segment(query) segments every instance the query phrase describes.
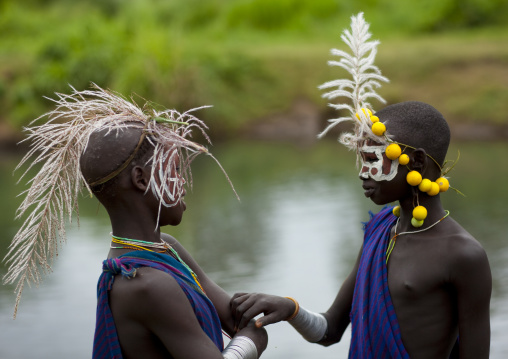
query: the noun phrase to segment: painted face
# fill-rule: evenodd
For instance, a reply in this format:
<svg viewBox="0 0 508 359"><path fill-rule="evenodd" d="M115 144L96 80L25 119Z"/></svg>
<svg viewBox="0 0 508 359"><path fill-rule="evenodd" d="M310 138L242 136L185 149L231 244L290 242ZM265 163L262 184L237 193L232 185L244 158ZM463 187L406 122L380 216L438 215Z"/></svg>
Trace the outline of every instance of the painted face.
<svg viewBox="0 0 508 359"><path fill-rule="evenodd" d="M167 149L155 154L157 156L161 156L163 165L153 171L151 178L151 188L156 198L161 199L161 204L165 207L172 207L179 204L185 192L184 186L186 182L180 173L180 161L178 153L179 152L174 149L167 150Z"/></svg>
<svg viewBox="0 0 508 359"><path fill-rule="evenodd" d="M359 176L363 179L367 179L370 178L376 181L390 181L396 176L399 164L397 160L391 160L386 157L385 151L387 146L386 145L382 145L369 139L365 141L359 149L361 156L361 168Z"/></svg>

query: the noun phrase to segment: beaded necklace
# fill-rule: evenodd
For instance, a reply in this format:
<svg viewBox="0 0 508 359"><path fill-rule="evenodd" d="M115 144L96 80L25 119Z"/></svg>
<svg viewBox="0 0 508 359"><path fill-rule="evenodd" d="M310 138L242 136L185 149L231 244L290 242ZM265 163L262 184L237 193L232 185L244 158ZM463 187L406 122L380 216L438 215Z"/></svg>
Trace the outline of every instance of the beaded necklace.
<svg viewBox="0 0 508 359"><path fill-rule="evenodd" d="M445 212L446 214L440 219L439 220L428 227L424 229L413 231L408 231L400 233L396 232L400 217L398 218L397 219L395 226L394 235L390 240L386 253L386 264L388 264L388 261L391 254L395 246L396 240L397 237L406 234L413 234L422 232L426 231L430 229L439 223L447 217L450 213L447 209Z"/></svg>
<svg viewBox="0 0 508 359"><path fill-rule="evenodd" d="M170 244L163 240L160 242L151 242L140 240L120 237L112 235L112 243L110 248L115 249L127 249L147 251L159 253L165 253L172 254L191 274L200 288L205 294L205 292L199 281L197 276L193 270L182 260L178 253ZM113 246L113 243L119 244L122 246Z"/></svg>

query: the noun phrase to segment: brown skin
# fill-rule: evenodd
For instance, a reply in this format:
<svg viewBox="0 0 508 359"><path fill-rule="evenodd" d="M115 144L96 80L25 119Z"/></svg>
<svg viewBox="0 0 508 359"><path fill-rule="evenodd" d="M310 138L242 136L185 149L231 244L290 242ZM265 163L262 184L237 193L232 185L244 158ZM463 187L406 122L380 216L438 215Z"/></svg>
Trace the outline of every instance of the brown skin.
<svg viewBox="0 0 508 359"><path fill-rule="evenodd" d="M182 359L201 358L218 359L223 358L221 353L201 328L187 298L174 278L170 275L152 268L139 268L135 278L127 279L117 274L110 295L110 303L124 358L169 358ZM168 208L162 207L159 223L156 222L159 206L151 192L145 193L150 179L150 167L135 166L129 170L125 170L120 174L115 189L116 195L101 200L110 215L113 233L117 236L155 242L165 241L171 244L181 257L195 272L207 295L213 303L219 315L223 330L231 336L235 334L248 336L255 342L259 356L267 346L267 331L255 327L253 323L248 325L237 334L234 330L234 322L229 306L230 296L209 278L185 249L177 240L168 235L160 233L160 226L171 224L176 225L180 223L186 206L182 199L176 206ZM115 258L130 251L125 249L111 249L108 258Z"/></svg>
<svg viewBox="0 0 508 359"><path fill-rule="evenodd" d="M490 324L489 310L491 290L491 274L486 252L476 240L452 218L448 217L439 224L424 232L399 236L388 263L388 285L401 331L403 344L412 359L424 358L429 359L449 358L459 334L458 356L455 348L453 357L465 358L489 358ZM416 230L410 223L412 217L414 188L408 185L405 178L409 170L418 170L424 178L435 180L439 175L438 167L426 156L424 149L418 149L409 153L411 160L408 167L399 165L397 176L390 181L363 180L363 186L372 201L381 205L399 200L401 212L397 233ZM257 314L264 313L255 323L260 327L284 320L295 311L295 304L288 299L257 293L251 294L239 293L234 295L231 305L236 317L237 328L241 328ZM328 322L327 336L319 344L326 346L339 342L350 322L349 315L351 308L355 283L362 249L361 248L356 263L350 274L342 285L333 303L324 314ZM419 203L427 208L428 216L420 229L427 228L445 215L439 195L431 197L419 191ZM392 236L396 233L392 227Z"/></svg>

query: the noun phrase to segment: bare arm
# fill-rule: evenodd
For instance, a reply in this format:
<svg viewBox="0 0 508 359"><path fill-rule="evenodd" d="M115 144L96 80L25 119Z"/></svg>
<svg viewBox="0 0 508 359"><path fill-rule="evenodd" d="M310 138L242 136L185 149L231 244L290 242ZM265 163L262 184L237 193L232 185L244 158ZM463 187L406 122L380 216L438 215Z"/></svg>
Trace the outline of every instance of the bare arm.
<svg viewBox="0 0 508 359"><path fill-rule="evenodd" d="M257 293L238 293L233 296L231 303L232 310L234 314L237 328L242 328L253 318L262 313L265 315L257 320L255 325L260 327L286 320L295 310L295 303L289 299L272 295ZM324 315L328 323L328 328L326 336L317 343L326 346L339 342L343 334L350 322L349 315L351 309L356 277L363 248L361 248L356 263L351 272L341 287L332 305Z"/></svg>
<svg viewBox="0 0 508 359"><path fill-rule="evenodd" d="M334 301L331 306L324 315L328 322L328 331L326 337L318 343L322 345L328 346L340 341L344 333L350 322L350 313L352 305L355 284L363 247L362 245L354 267L342 285Z"/></svg>
<svg viewBox="0 0 508 359"><path fill-rule="evenodd" d="M191 267L196 274L207 295L214 305L221 321L222 328L232 337L235 335L243 335L247 336L253 340L256 346L259 356L266 348L268 340L266 331L262 328L256 328L253 322L248 325L245 329L237 333L234 327L234 319L230 307L230 297L225 291L209 278L183 246L174 238L166 234L161 234L162 238L172 245L175 250L177 251L184 262Z"/></svg>
<svg viewBox="0 0 508 359"><path fill-rule="evenodd" d="M488 358L490 347L490 301L492 286L492 281L489 263L485 252L477 242L471 243L470 241L461 247L461 250L453 263L452 278L452 282L455 286L457 294L459 330L459 359L476 358Z"/></svg>
<svg viewBox="0 0 508 359"><path fill-rule="evenodd" d="M147 357L158 357L162 349L157 347L161 344L173 359L205 358L210 359L222 359L223 357L219 349L206 334L201 327L189 301L179 285L171 275L155 269L146 267L138 269L136 277L131 279L127 279L120 276L116 277L110 296L111 306L121 341L122 351L126 358Z"/></svg>

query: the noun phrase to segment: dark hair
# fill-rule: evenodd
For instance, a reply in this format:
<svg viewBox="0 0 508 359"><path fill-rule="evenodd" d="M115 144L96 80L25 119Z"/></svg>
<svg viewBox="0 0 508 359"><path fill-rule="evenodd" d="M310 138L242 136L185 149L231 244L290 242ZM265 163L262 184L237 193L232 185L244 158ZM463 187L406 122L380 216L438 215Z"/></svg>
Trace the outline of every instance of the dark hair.
<svg viewBox="0 0 508 359"><path fill-rule="evenodd" d="M377 112L376 115L386 125L388 134L393 136L392 139L398 142L412 146L416 148L422 148L442 166L445 160L450 140L450 130L448 125L442 114L432 106L423 102L409 101L390 105Z"/></svg>

